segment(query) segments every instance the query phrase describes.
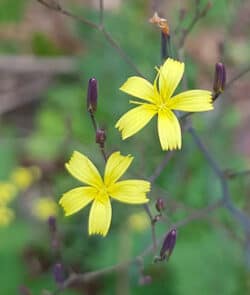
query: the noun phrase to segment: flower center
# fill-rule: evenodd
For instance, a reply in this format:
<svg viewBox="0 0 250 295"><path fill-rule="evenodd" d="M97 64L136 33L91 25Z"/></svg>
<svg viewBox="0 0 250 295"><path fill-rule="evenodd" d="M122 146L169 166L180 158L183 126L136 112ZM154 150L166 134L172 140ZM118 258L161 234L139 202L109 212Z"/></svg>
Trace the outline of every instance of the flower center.
<svg viewBox="0 0 250 295"><path fill-rule="evenodd" d="M104 185L100 187L99 188L97 196L97 200L100 202L104 203L108 197L109 196L107 187Z"/></svg>
<svg viewBox="0 0 250 295"><path fill-rule="evenodd" d="M168 107L166 102L158 104L158 111L165 111L169 110L169 107Z"/></svg>

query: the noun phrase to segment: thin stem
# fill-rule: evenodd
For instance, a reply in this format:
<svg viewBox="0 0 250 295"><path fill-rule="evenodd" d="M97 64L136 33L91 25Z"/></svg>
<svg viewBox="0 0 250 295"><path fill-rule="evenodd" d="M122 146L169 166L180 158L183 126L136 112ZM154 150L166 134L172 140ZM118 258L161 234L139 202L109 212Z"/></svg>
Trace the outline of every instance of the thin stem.
<svg viewBox="0 0 250 295"><path fill-rule="evenodd" d="M249 65L241 71L236 75L228 82L226 86L227 86L227 88L231 87L233 83L234 83L246 74L250 72L250 65Z"/></svg>
<svg viewBox="0 0 250 295"><path fill-rule="evenodd" d="M95 133L95 135L98 129L98 126L96 121L94 113L91 111L89 111L90 116L92 124L94 128ZM100 150L105 162L106 162L108 158L106 152L105 153L104 143L100 144L99 145Z"/></svg>
<svg viewBox="0 0 250 295"><path fill-rule="evenodd" d="M200 2L202 2L198 0L197 2L196 0L195 12L194 16L189 25L186 29L183 29L182 34L180 38L179 44L179 48L183 48L185 43L186 39L197 23L202 17L205 17L210 8L210 4L208 1L205 7L201 10L200 7Z"/></svg>
<svg viewBox="0 0 250 295"><path fill-rule="evenodd" d="M163 62L166 59L167 55L167 38L166 34L164 34L161 30L161 58Z"/></svg>
<svg viewBox="0 0 250 295"><path fill-rule="evenodd" d="M108 42L116 51L126 63L130 65L138 75L143 77L142 73L139 70L128 55L127 54L120 46L110 33L104 29L103 23L100 25L86 19L86 18L76 15L60 6L57 1L53 2L55 4L48 3L47 1L41 0L37 0L39 3L45 6L50 9L69 17L84 24L97 30L103 34L105 38ZM99 12L103 13L101 10ZM103 21L103 17L102 15L102 19Z"/></svg>
<svg viewBox="0 0 250 295"><path fill-rule="evenodd" d="M152 244L146 248L138 255L132 259L112 266L101 269L97 271L89 272L81 274L77 274L73 273L66 279L61 287L51 294L58 294L62 291L70 286L75 283L81 283L79 282L85 283L107 275L112 273L121 271L131 265L136 263L141 262L142 259L150 254L154 251L154 245ZM190 222L204 218L206 218L209 213L212 212L221 207L222 204L221 201L217 201L217 202L199 210L194 211L188 216L184 219L170 226L173 227L180 228L190 223ZM165 236L165 232L156 242L156 246L161 244Z"/></svg>
<svg viewBox="0 0 250 295"><path fill-rule="evenodd" d="M155 228L155 224L156 224L153 214L152 214L150 209L148 205L149 204L144 204L143 206L145 211L147 214L150 220L151 224L151 229L153 245L153 252L156 253L157 249L157 242Z"/></svg>
<svg viewBox="0 0 250 295"><path fill-rule="evenodd" d="M217 176L220 182L222 192L221 201L222 199L224 205L235 219L241 224L243 228L246 232L250 232L250 217L249 217L236 207L232 201L231 198L228 186L227 179L223 171L220 167L219 165L210 153L197 134L193 127L189 127L188 130L197 146L199 149L203 154L208 163Z"/></svg>
<svg viewBox="0 0 250 295"><path fill-rule="evenodd" d="M167 152L162 160L156 168L152 175L147 179L151 182L152 185L155 181L161 174L169 162L170 159L174 156L175 152L171 151L172 152Z"/></svg>
<svg viewBox="0 0 250 295"><path fill-rule="evenodd" d="M102 148L100 145L100 149L105 162L107 162L107 160L108 158L103 145Z"/></svg>
<svg viewBox="0 0 250 295"><path fill-rule="evenodd" d="M168 57L172 57L171 46L171 42L170 35L168 35L161 31L161 55L162 61L165 61Z"/></svg>
<svg viewBox="0 0 250 295"><path fill-rule="evenodd" d="M130 65L139 76L144 77L142 73L141 73L137 67L133 62L131 59L126 53L119 45L117 42L105 28L99 30L103 33L103 34L106 39L113 48L116 49L117 53L122 57L122 59L126 61L126 63Z"/></svg>
<svg viewBox="0 0 250 295"><path fill-rule="evenodd" d="M236 172L226 171L224 172L225 176L226 177L230 179L233 179L239 177L249 176L250 174L250 170L245 170Z"/></svg>
<svg viewBox="0 0 250 295"><path fill-rule="evenodd" d="M94 128L95 133L97 130L97 123L93 112L89 112L92 124Z"/></svg>
<svg viewBox="0 0 250 295"><path fill-rule="evenodd" d="M104 23L104 1L102 0L99 1L100 9L100 26L102 27Z"/></svg>

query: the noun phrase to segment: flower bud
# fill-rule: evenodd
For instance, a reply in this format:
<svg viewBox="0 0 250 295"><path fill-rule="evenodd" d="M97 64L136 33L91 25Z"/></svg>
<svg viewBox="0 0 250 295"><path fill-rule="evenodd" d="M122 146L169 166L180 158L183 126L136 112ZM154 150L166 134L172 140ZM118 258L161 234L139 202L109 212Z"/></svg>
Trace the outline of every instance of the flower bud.
<svg viewBox="0 0 250 295"><path fill-rule="evenodd" d="M53 274L55 282L59 285L62 285L65 279L65 274L63 266L61 263L58 263L54 265L53 270Z"/></svg>
<svg viewBox="0 0 250 295"><path fill-rule="evenodd" d="M32 295L31 291L25 286L20 286L19 289L19 294L22 295Z"/></svg>
<svg viewBox="0 0 250 295"><path fill-rule="evenodd" d="M226 81L226 72L225 67L223 63L216 63L215 68L214 83L213 87L215 94L219 94L223 92L225 87Z"/></svg>
<svg viewBox="0 0 250 295"><path fill-rule="evenodd" d="M48 219L48 224L50 233L53 234L57 232L56 218L54 216L50 216Z"/></svg>
<svg viewBox="0 0 250 295"><path fill-rule="evenodd" d="M52 216L48 218L48 222L49 230L51 241L51 245L54 250L58 250L60 247L60 241L58 233L57 228L56 218Z"/></svg>
<svg viewBox="0 0 250 295"><path fill-rule="evenodd" d="M176 229L171 229L167 234L163 242L162 249L161 247L160 254L160 259L161 261L166 259L168 260L171 255L176 243L176 239L177 233Z"/></svg>
<svg viewBox="0 0 250 295"><path fill-rule="evenodd" d="M98 94L97 85L97 81L94 77L90 79L89 78L88 86L87 103L87 110L92 113L94 113L96 111L97 105L97 98Z"/></svg>
<svg viewBox="0 0 250 295"><path fill-rule="evenodd" d="M156 202L155 206L157 211L160 212L162 212L165 208L165 200L162 198L158 198L156 201Z"/></svg>
<svg viewBox="0 0 250 295"><path fill-rule="evenodd" d="M100 128L101 129L97 129L96 134L96 143L100 144L101 146L105 146L104 145L106 138L106 133L104 129Z"/></svg>

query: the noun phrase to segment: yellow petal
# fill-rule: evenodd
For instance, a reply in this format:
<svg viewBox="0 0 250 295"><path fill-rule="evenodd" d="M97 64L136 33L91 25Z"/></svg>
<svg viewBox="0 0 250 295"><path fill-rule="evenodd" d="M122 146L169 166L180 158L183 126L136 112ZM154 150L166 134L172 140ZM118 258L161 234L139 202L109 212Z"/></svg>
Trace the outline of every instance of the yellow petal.
<svg viewBox="0 0 250 295"><path fill-rule="evenodd" d="M166 111L160 111L158 114L158 132L161 145L162 149L165 150L169 150L180 149L181 147L181 129L178 120L173 112L168 110L164 110Z"/></svg>
<svg viewBox="0 0 250 295"><path fill-rule="evenodd" d="M87 157L80 153L76 151L74 151L73 155L68 163L66 163L66 167L70 174L71 174L77 179L85 183L95 187L98 187L102 185L102 179L97 169L94 165Z"/></svg>
<svg viewBox="0 0 250 295"><path fill-rule="evenodd" d="M122 134L122 138L125 139L133 135L143 128L152 118L157 112L155 106L150 104L144 104L132 109L123 115L116 124L115 127L119 129L120 130Z"/></svg>
<svg viewBox="0 0 250 295"><path fill-rule="evenodd" d="M160 93L163 99L166 100L171 97L177 87L179 83L182 78L184 71L184 63L168 58L165 62L160 68L159 81L159 87Z"/></svg>
<svg viewBox="0 0 250 295"><path fill-rule="evenodd" d="M171 98L168 105L171 109L190 112L195 112L212 110L213 109L212 98L212 94L210 91L202 90L189 90L191 91L186 91L179 94Z"/></svg>
<svg viewBox="0 0 250 295"><path fill-rule="evenodd" d="M88 232L89 230L89 235L93 235L98 234L103 236L107 236L106 235L109 229L111 222L112 212L110 200L107 196L105 199L103 197L101 203L99 200L95 200L92 205L90 212L89 219L89 227Z"/></svg>
<svg viewBox="0 0 250 295"><path fill-rule="evenodd" d="M123 156L119 153L121 152L113 152L108 159L105 169L104 178L104 182L106 186L108 186L118 180L126 171L130 165L134 158L129 155L127 156Z"/></svg>
<svg viewBox="0 0 250 295"><path fill-rule="evenodd" d="M117 200L125 203L134 204L143 204L148 202L150 200L146 198L146 193L150 191L150 184L148 181L140 180L126 180L124 181L116 182L115 184L111 185L108 189L108 191L111 197Z"/></svg>
<svg viewBox="0 0 250 295"><path fill-rule="evenodd" d="M77 212L90 203L96 196L97 195L97 191L92 187L79 187L74 189L73 189L64 194L63 195L59 202L59 203L63 208L65 212L65 216L68 216L73 214Z"/></svg>
<svg viewBox="0 0 250 295"><path fill-rule="evenodd" d="M153 85L145 79L140 77L134 76L132 77L130 77L120 88L120 90L128 94L133 96L150 102L154 102L155 99L154 98L155 94Z"/></svg>

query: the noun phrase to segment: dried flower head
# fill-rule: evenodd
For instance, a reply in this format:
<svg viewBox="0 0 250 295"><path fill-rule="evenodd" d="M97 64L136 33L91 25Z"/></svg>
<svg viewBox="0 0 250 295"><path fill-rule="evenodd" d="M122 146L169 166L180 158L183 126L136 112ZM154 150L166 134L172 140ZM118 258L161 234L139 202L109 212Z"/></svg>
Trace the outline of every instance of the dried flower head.
<svg viewBox="0 0 250 295"><path fill-rule="evenodd" d="M156 25L157 26L161 29L162 33L169 36L170 35L170 31L168 23L166 19L164 18L160 18L157 12L155 12L152 18L149 19L149 22Z"/></svg>

